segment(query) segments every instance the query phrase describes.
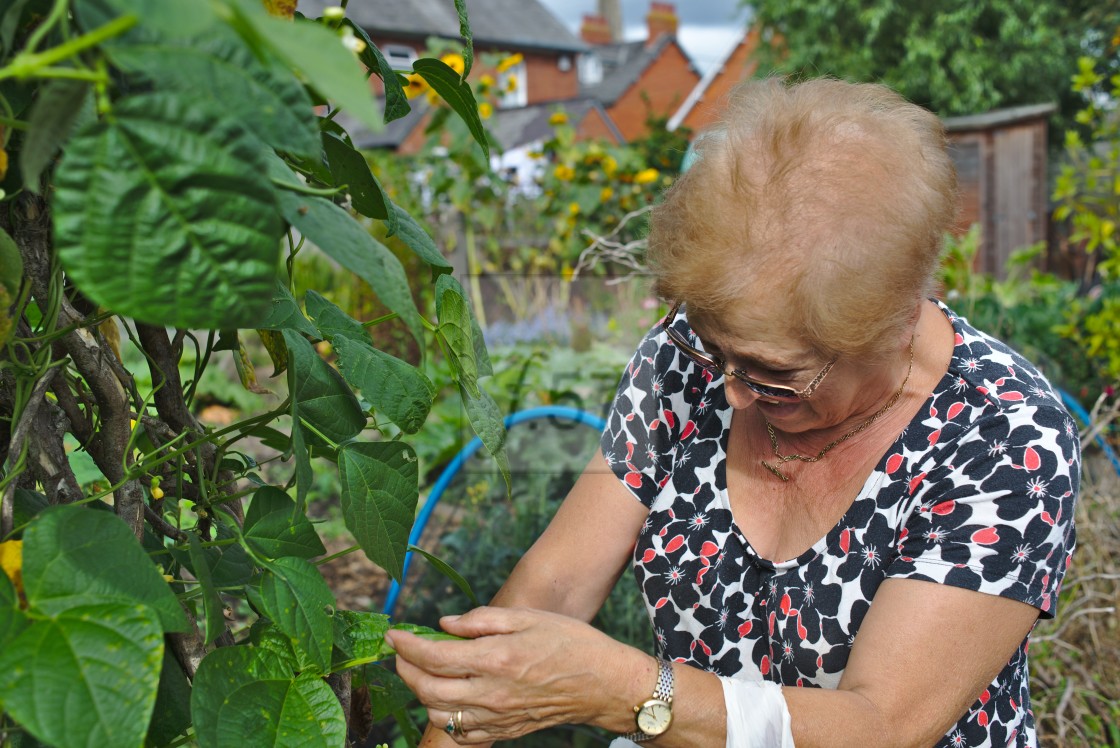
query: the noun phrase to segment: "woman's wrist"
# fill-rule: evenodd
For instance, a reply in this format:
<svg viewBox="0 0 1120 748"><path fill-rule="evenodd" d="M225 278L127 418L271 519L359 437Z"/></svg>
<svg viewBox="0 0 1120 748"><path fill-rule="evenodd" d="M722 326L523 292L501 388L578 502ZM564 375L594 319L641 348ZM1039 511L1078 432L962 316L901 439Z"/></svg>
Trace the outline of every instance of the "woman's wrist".
<svg viewBox="0 0 1120 748"><path fill-rule="evenodd" d="M619 735L636 731L635 707L650 699L656 688L658 679L658 662L656 658L635 648L612 641L619 649L619 654L609 659L599 658L596 676L599 680L597 691L600 695L598 712L588 723Z"/></svg>

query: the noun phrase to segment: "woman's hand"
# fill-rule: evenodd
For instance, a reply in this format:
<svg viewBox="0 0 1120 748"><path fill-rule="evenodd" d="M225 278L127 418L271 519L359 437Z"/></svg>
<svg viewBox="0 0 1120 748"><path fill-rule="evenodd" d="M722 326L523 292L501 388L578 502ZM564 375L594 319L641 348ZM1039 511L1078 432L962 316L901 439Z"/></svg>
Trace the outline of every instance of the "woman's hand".
<svg viewBox="0 0 1120 748"><path fill-rule="evenodd" d="M403 631L391 631L386 637L397 652L397 672L427 707L432 728L442 728L459 711L463 733L451 736L460 744L477 744L513 738L557 724L593 724L622 733L634 728L632 706L648 696L650 685L656 681L656 664L653 658L614 640L585 623L557 614L521 608L478 608L462 616L451 616L440 620L445 631L468 639L464 641L429 641Z"/></svg>

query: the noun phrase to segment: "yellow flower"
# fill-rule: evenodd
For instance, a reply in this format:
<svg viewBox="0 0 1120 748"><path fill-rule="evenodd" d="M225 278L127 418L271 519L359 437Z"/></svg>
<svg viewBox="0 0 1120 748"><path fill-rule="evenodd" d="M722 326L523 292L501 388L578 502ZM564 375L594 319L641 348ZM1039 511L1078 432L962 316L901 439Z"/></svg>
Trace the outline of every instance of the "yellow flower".
<svg viewBox="0 0 1120 748"><path fill-rule="evenodd" d="M600 193L600 202L606 202L610 200L614 194L613 188L609 187L603 187Z"/></svg>
<svg viewBox="0 0 1120 748"><path fill-rule="evenodd" d="M618 165L616 160L613 156L607 155L602 162L602 167L605 174L608 178L612 177L617 170Z"/></svg>
<svg viewBox="0 0 1120 748"><path fill-rule="evenodd" d="M531 151L527 154L529 158L536 160L543 158L543 153L539 151Z"/></svg>
<svg viewBox="0 0 1120 748"><path fill-rule="evenodd" d="M513 92L517 90L518 86L517 78L515 76L511 76L507 79L505 87L507 92Z"/></svg>
<svg viewBox="0 0 1120 748"><path fill-rule="evenodd" d="M446 64L458 74L461 76L465 68L465 62L463 57L456 53L447 53L441 56L440 60Z"/></svg>
<svg viewBox="0 0 1120 748"><path fill-rule="evenodd" d="M568 207L569 213L573 216L578 215L580 211L580 205L576 202L571 202Z"/></svg>
<svg viewBox="0 0 1120 748"><path fill-rule="evenodd" d="M564 280L570 282L574 277L574 269L566 262L562 265L561 275Z"/></svg>
<svg viewBox="0 0 1120 748"><path fill-rule="evenodd" d="M561 181L569 181L573 179L575 175L574 169L566 164L561 164L556 167L554 171L555 177Z"/></svg>
<svg viewBox="0 0 1120 748"><path fill-rule="evenodd" d="M407 98L412 99L426 92L429 87L423 77L418 74L414 73L406 76L407 80L407 84L404 89Z"/></svg>
<svg viewBox="0 0 1120 748"><path fill-rule="evenodd" d="M429 105L434 106L438 106L441 100L439 94L435 90L428 88L425 93L425 98Z"/></svg>
<svg viewBox="0 0 1120 748"><path fill-rule="evenodd" d="M634 182L638 184L648 184L654 182L659 178L660 174L658 170L653 168L647 168L637 173L634 177Z"/></svg>
<svg viewBox="0 0 1120 748"><path fill-rule="evenodd" d="M551 126L558 126L566 124L568 122L568 118L565 112L561 111L556 111L550 116L548 121Z"/></svg>
<svg viewBox="0 0 1120 748"><path fill-rule="evenodd" d="M503 59L498 65L496 69L498 73L503 73L514 67L522 62L524 58L522 53L516 53Z"/></svg>
<svg viewBox="0 0 1120 748"><path fill-rule="evenodd" d="M488 90L496 85L494 77L488 74L483 74L479 80L479 86L484 90Z"/></svg>
<svg viewBox="0 0 1120 748"><path fill-rule="evenodd" d="M22 540L11 540L0 543L0 567L10 580L18 593L22 594L23 589L22 578Z"/></svg>
<svg viewBox="0 0 1120 748"><path fill-rule="evenodd" d="M478 104L478 110L480 118L484 120L491 118L493 111L493 106L488 102L483 101Z"/></svg>

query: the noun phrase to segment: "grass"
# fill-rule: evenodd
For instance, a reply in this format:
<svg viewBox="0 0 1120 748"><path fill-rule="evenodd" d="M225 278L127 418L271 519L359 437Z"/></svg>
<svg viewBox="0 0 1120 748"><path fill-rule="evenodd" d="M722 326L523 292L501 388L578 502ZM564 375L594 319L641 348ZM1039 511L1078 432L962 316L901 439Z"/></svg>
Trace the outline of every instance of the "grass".
<svg viewBox="0 0 1120 748"><path fill-rule="evenodd" d="M1064 583L1056 619L1040 623L1031 639L1032 697L1041 745L1066 747L1101 746L1120 748L1120 618L1116 615L1120 607L1120 476L1096 449L1085 451L1082 491L1076 515L1078 545Z"/></svg>

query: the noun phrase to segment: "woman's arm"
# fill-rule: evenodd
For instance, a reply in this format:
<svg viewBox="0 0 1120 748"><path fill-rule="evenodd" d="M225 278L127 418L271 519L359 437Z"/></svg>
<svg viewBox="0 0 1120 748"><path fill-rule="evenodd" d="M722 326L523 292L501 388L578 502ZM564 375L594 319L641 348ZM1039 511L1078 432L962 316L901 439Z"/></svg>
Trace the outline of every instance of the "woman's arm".
<svg viewBox="0 0 1120 748"><path fill-rule="evenodd" d="M598 611L626 566L639 530L648 511L624 489L603 458L601 451L597 451L564 501L546 530L523 557L489 605L497 607L520 607L552 612L589 622ZM433 719L425 733L420 748L435 748L457 745L444 731L448 715L440 715L443 720Z"/></svg>
<svg viewBox="0 0 1120 748"><path fill-rule="evenodd" d="M1039 612L1024 602L918 580L888 580L881 587L859 633L839 689L783 688L797 747L830 746L928 746L936 742L991 682L1029 632ZM653 659L573 619L531 611L485 608L446 622L449 631L476 639L464 642L430 642L394 631L392 638L401 656L400 671L442 725L453 709L463 709L467 738L445 743L484 744L563 723L590 723L620 734L634 729L632 707L649 697L657 678ZM669 748L727 745L726 718L721 682L715 675L677 664L673 725L664 736L647 744Z"/></svg>

